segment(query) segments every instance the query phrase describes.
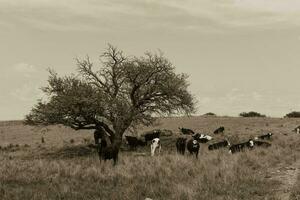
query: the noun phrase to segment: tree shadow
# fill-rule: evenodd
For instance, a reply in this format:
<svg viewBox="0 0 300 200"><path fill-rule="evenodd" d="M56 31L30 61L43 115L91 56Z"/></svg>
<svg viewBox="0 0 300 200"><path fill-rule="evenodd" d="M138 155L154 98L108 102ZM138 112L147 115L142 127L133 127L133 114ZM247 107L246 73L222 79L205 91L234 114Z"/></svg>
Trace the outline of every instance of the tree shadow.
<svg viewBox="0 0 300 200"><path fill-rule="evenodd" d="M57 150L50 152L45 152L40 154L41 157L51 159L69 159L73 158L84 157L93 156L97 154L97 146L92 144L88 144L90 145L83 145L65 146Z"/></svg>

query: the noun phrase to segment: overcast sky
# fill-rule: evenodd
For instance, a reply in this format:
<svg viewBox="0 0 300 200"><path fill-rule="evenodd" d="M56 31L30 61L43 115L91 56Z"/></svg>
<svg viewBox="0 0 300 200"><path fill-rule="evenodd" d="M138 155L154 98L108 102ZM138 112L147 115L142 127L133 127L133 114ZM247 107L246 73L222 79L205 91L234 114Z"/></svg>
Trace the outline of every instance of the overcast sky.
<svg viewBox="0 0 300 200"><path fill-rule="evenodd" d="M103 52L108 43L115 45L129 55L141 55L146 51L162 50L174 65L177 71L190 74L190 89L197 99L198 114L213 112L220 115L229 115L236 116L240 112L253 110L271 116L279 117L293 110L300 110L300 86L299 82L300 68L300 0L294 0L136 0L0 0L0 120L22 119L42 95L39 88L45 85L48 74L46 68L52 68L61 74L76 72L74 58L89 55L96 61L99 54Z"/></svg>

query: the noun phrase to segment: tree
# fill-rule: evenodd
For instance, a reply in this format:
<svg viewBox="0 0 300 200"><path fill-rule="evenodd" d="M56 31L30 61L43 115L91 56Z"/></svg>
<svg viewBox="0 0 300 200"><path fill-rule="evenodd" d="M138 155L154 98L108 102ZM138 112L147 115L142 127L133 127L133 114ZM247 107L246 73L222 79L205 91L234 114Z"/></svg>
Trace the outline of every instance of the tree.
<svg viewBox="0 0 300 200"><path fill-rule="evenodd" d="M252 111L249 112L243 112L239 114L241 117L265 117L267 116L260 113Z"/></svg>
<svg viewBox="0 0 300 200"><path fill-rule="evenodd" d="M300 112L294 111L292 112L291 112L285 115L285 118L300 118Z"/></svg>
<svg viewBox="0 0 300 200"><path fill-rule="evenodd" d="M176 74L174 66L164 57L162 53L156 54L147 52L143 57L128 57L124 56L123 52L109 44L107 49L100 57L101 64L97 69L88 57L84 59L77 59L77 75L69 75L60 77L55 71L49 69L48 85L41 90L48 96L47 100L39 100L25 119L25 124L36 125L62 124L76 130L83 129L94 129L101 132L105 132L109 139L108 144L113 146L119 149L122 140L122 136L126 130L133 128L140 124L147 125L151 125L154 121L156 116L176 114L189 114L194 112L194 101L192 95L188 92L187 74Z"/></svg>
<svg viewBox="0 0 300 200"><path fill-rule="evenodd" d="M210 112L203 114L203 116L216 116L216 114L211 112Z"/></svg>

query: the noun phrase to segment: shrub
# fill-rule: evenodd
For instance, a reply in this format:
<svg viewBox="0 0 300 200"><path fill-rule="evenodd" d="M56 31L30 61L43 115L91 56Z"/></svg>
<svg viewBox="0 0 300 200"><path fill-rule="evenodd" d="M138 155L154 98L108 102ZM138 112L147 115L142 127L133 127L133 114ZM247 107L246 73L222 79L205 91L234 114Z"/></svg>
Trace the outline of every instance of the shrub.
<svg viewBox="0 0 300 200"><path fill-rule="evenodd" d="M292 112L291 112L285 115L285 118L300 118L300 112L294 111Z"/></svg>
<svg viewBox="0 0 300 200"><path fill-rule="evenodd" d="M251 111L249 112L243 112L239 114L239 116L244 117L266 117L266 115L261 114L257 112Z"/></svg>
<svg viewBox="0 0 300 200"><path fill-rule="evenodd" d="M216 116L216 114L211 112L207 112L209 113L204 114L204 116Z"/></svg>

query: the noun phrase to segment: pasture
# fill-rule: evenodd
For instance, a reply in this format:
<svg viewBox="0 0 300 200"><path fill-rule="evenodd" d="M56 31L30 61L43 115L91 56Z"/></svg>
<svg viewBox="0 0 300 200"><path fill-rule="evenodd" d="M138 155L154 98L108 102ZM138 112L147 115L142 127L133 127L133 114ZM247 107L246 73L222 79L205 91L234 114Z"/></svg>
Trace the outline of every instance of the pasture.
<svg viewBox="0 0 300 200"><path fill-rule="evenodd" d="M122 147L117 166L113 167L110 161L100 163L95 149L91 147L93 140L92 131L77 131L61 126L51 126L44 128L25 126L19 121L0 122L0 200L34 199L40 200L53 199L83 199L142 200L147 197L156 200L177 199L224 200L258 199L281 200L289 199L293 200L300 199L300 161L300 135L291 131L300 124L300 119L262 118L212 117L185 117L161 118L153 127L139 127L136 135L154 129L167 129L172 130L174 134L168 137L161 137L162 151L159 156L150 157L150 146L140 147L135 151L129 151L125 143ZM183 156L177 154L175 146L176 139L179 135L178 127L185 127L193 129L194 131L211 135L215 139L205 144L200 144L200 151L198 160L187 153ZM268 148L256 148L252 150L229 155L228 149L208 151L207 147L210 143L227 138L232 144L245 141L268 132L275 133L269 142L273 145ZM221 126L225 126L225 134L214 135L212 131Z"/></svg>

